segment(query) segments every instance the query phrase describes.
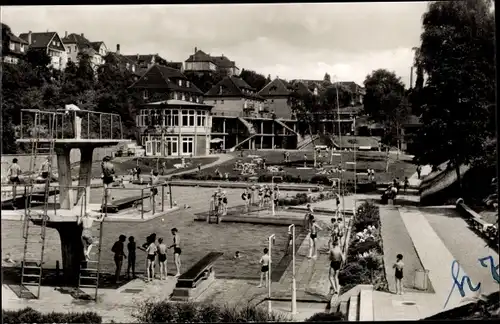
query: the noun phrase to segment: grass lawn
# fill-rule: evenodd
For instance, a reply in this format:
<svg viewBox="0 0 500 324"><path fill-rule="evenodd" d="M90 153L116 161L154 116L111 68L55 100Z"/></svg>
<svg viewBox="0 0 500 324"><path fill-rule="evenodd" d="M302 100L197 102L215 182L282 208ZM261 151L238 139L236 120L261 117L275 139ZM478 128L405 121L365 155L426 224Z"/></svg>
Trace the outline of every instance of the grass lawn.
<svg viewBox="0 0 500 324"><path fill-rule="evenodd" d="M177 172L182 171L196 169L198 164L205 165L214 162L219 158L216 157L205 157L201 158L186 158L185 162L190 163L189 167L182 169L175 169L173 165L181 163L181 158L168 159L162 158L136 158L128 159L116 158L111 162L114 164L116 175L127 175L132 168L139 166L141 169L141 174L147 175L150 174L151 170L157 170L157 163L159 168L161 168L162 162L166 162L166 169L163 175L166 175ZM101 176L101 162L94 162L92 168L92 178L98 178ZM79 166L72 169L72 176L78 176Z"/></svg>
<svg viewBox="0 0 500 324"><path fill-rule="evenodd" d="M244 151L242 158L237 154L235 158L219 165L204 169L199 173L199 177L210 175L215 177L217 169L223 174L228 173L230 177L236 177L240 175L240 171L233 170L236 160L245 163L253 162L254 156L258 156L266 160L266 166L279 166L284 168L282 174L300 176L304 181L308 181L315 176L319 175L319 171L314 169L296 169L304 166L304 155L306 155L307 166L312 168L314 161L313 151L289 151L291 163L285 165L283 151ZM377 182L386 182L391 181L394 177L398 177L402 180L406 176L410 177L416 171L416 165L408 161L398 160L391 154L389 160L389 172L385 172L386 164L386 153L382 152L365 151L361 152L356 152L356 169L357 173L366 172L368 168L375 170L375 173ZM338 166L342 160L345 171L343 174L344 179L354 181L355 167L353 164L347 164L344 162L354 161L354 152L347 152L343 151L341 156L333 155L333 165ZM325 165L329 165L331 155L325 153L317 157L317 162L321 162ZM271 171L256 169L256 176L260 176L266 174L271 176ZM358 175L358 182L367 182L369 177ZM328 176L331 177L340 177L339 173ZM281 175L278 172L274 175ZM334 152L338 155L339 151Z"/></svg>

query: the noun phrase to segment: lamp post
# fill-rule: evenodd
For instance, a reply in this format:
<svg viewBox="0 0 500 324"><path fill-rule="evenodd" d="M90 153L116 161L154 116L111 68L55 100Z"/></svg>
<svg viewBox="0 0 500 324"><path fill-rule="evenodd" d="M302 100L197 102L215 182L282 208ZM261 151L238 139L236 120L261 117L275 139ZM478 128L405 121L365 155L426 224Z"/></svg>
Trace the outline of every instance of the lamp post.
<svg viewBox="0 0 500 324"><path fill-rule="evenodd" d="M335 83L336 89L336 95L337 115L338 126L339 138L339 146L340 152L341 152L342 152L342 145L341 128L340 113L339 96L338 87L338 82ZM343 213L344 225L345 227L345 197L344 199L345 192L342 191L343 173L341 169L341 173L340 176L341 180L339 183L339 191L343 193L342 196L342 207ZM340 164L342 167L342 153L340 155Z"/></svg>
<svg viewBox="0 0 500 324"><path fill-rule="evenodd" d="M270 258L269 262L268 281L268 312L270 315L272 311L271 296L271 282L272 282L271 278L272 270L271 272L272 266L272 247L273 241L275 237L275 233L268 237L268 242L269 258Z"/></svg>
<svg viewBox="0 0 500 324"><path fill-rule="evenodd" d="M291 224L288 229L290 233L291 230L292 236L292 296L291 307L291 311L292 315L297 313L296 292L296 288L295 267L295 224Z"/></svg>

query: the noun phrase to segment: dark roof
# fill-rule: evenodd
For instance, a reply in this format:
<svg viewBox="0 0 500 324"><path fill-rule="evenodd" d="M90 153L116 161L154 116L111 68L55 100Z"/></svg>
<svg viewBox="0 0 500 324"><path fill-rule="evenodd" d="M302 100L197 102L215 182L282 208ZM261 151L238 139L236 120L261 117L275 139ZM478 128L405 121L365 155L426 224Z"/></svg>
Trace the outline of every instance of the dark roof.
<svg viewBox="0 0 500 324"><path fill-rule="evenodd" d="M95 42L91 42L90 44L93 49L97 52L99 52L99 50L100 46L104 43L102 41L99 41Z"/></svg>
<svg viewBox="0 0 500 324"><path fill-rule="evenodd" d="M235 63L234 61L230 61L227 57L223 56L219 56L215 57L212 57L213 62L218 66L224 68L231 68L235 67Z"/></svg>
<svg viewBox="0 0 500 324"><path fill-rule="evenodd" d="M167 62L167 67L173 68L178 70L182 70L183 66L183 63L181 62Z"/></svg>
<svg viewBox="0 0 500 324"><path fill-rule="evenodd" d="M296 82L292 82L292 85L295 91L301 96L303 96L312 93L314 89L314 86L312 90L307 85L300 81Z"/></svg>
<svg viewBox="0 0 500 324"><path fill-rule="evenodd" d="M45 48L49 45L51 40L53 39L56 34L56 32L45 32L41 33L32 33L31 36L31 42L30 46L33 48ZM19 37L27 42L29 38L29 33L21 33Z"/></svg>
<svg viewBox="0 0 500 324"><path fill-rule="evenodd" d="M129 88L159 88L157 89L165 88L169 90L176 90L183 91L200 94L204 93L191 82L189 87L185 86L179 86L176 81L180 79L185 81L189 81L186 76L176 69L156 64L154 64L133 84Z"/></svg>
<svg viewBox="0 0 500 324"><path fill-rule="evenodd" d="M92 47L91 42L83 36L75 33L72 33L62 39L62 42L66 44L75 44L80 48L88 47Z"/></svg>
<svg viewBox="0 0 500 324"><path fill-rule="evenodd" d="M194 54L189 56L189 58L184 62L211 62L215 64L215 63L212 57L201 50L199 50Z"/></svg>
<svg viewBox="0 0 500 324"><path fill-rule="evenodd" d="M419 116L413 115L409 115L407 118L406 123L405 121L404 126L417 126L422 125L422 123Z"/></svg>
<svg viewBox="0 0 500 324"><path fill-rule="evenodd" d="M250 98L260 100L265 100L261 96L257 94L256 90L250 86L242 79L238 77L233 76L229 77L226 77L219 82L210 89L204 96L211 97L239 97ZM250 90L252 93L245 92Z"/></svg>
<svg viewBox="0 0 500 324"><path fill-rule="evenodd" d="M11 33L8 36L10 37L10 41L18 43L27 44L29 43L25 40Z"/></svg>
<svg viewBox="0 0 500 324"><path fill-rule="evenodd" d="M293 89L293 88L287 81L277 78L267 84L264 88L259 91L259 95L264 97L271 96L286 96L290 95L290 94Z"/></svg>
<svg viewBox="0 0 500 324"><path fill-rule="evenodd" d="M339 84L346 87L353 93L364 93L364 88L361 86L352 81L342 81L340 82L336 82Z"/></svg>

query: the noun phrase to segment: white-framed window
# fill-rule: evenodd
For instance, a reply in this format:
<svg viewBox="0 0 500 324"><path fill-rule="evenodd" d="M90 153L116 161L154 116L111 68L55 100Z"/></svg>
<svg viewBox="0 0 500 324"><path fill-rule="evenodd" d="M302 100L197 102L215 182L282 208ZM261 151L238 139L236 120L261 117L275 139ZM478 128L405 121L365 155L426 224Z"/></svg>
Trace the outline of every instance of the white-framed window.
<svg viewBox="0 0 500 324"><path fill-rule="evenodd" d="M172 120L172 125L170 126L179 126L179 117L180 111L176 109L172 109L174 110L171 110Z"/></svg>
<svg viewBox="0 0 500 324"><path fill-rule="evenodd" d="M194 152L194 137L182 137L182 154L193 154Z"/></svg>
<svg viewBox="0 0 500 324"><path fill-rule="evenodd" d="M186 99L186 97L184 93L182 93L182 99L180 100L185 101Z"/></svg>
<svg viewBox="0 0 500 324"><path fill-rule="evenodd" d="M9 49L13 51L15 50L15 44L12 42L10 42L9 45Z"/></svg>
<svg viewBox="0 0 500 324"><path fill-rule="evenodd" d="M25 52L25 48L24 44L20 44L20 51L24 53Z"/></svg>
<svg viewBox="0 0 500 324"><path fill-rule="evenodd" d="M196 96L196 103L199 103L200 101L200 97L198 96Z"/></svg>
<svg viewBox="0 0 500 324"><path fill-rule="evenodd" d="M149 94L148 90L145 89L143 92L143 99L148 99L149 98Z"/></svg>
<svg viewBox="0 0 500 324"><path fill-rule="evenodd" d="M195 126L195 110L182 110L182 125L180 126L185 126L190 127Z"/></svg>
<svg viewBox="0 0 500 324"><path fill-rule="evenodd" d="M186 87L188 87L189 89L190 85L190 81L186 81Z"/></svg>
<svg viewBox="0 0 500 324"><path fill-rule="evenodd" d="M197 125L195 126L201 127L205 127L206 123L207 113L207 111L198 111L197 114Z"/></svg>
<svg viewBox="0 0 500 324"><path fill-rule="evenodd" d="M182 80L179 79L178 81L178 85L181 86L182 86Z"/></svg>
<svg viewBox="0 0 500 324"><path fill-rule="evenodd" d="M148 136L142 136L141 141L142 146L145 146L146 145L147 137Z"/></svg>

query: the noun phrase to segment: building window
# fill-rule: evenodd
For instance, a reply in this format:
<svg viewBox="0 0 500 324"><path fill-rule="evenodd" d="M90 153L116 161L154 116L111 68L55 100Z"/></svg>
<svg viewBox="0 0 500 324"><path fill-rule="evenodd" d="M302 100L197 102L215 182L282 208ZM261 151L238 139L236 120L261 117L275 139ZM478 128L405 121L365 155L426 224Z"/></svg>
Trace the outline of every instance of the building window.
<svg viewBox="0 0 500 324"><path fill-rule="evenodd" d="M182 137L182 153L185 154L193 154L194 152L193 147L194 149L194 138L192 137Z"/></svg>
<svg viewBox="0 0 500 324"><path fill-rule="evenodd" d="M175 109L171 111L172 117L172 126L179 126L179 115L180 111L176 109Z"/></svg>
<svg viewBox="0 0 500 324"><path fill-rule="evenodd" d="M186 81L186 87L190 88L188 87L190 87L190 82L188 81Z"/></svg>
<svg viewBox="0 0 500 324"><path fill-rule="evenodd" d="M15 50L15 44L12 42L10 42L9 45L9 49L13 51Z"/></svg>
<svg viewBox="0 0 500 324"><path fill-rule="evenodd" d="M195 111L193 110L182 110L182 126L185 126L190 127L195 126L194 120L195 118Z"/></svg>
<svg viewBox="0 0 500 324"><path fill-rule="evenodd" d="M24 53L25 52L25 48L24 44L21 44L20 47L20 51Z"/></svg>
<svg viewBox="0 0 500 324"><path fill-rule="evenodd" d="M146 145L147 137L148 136L142 136L141 140L142 139L141 143L143 147L144 146Z"/></svg>
<svg viewBox="0 0 500 324"><path fill-rule="evenodd" d="M206 118L207 112L205 111L198 111L197 114L197 125L195 126L201 127L205 127L206 122Z"/></svg>
<svg viewBox="0 0 500 324"><path fill-rule="evenodd" d="M178 85L181 86L182 86L182 80L178 80Z"/></svg>
<svg viewBox="0 0 500 324"><path fill-rule="evenodd" d="M143 93L143 99L148 99L149 98L149 94L147 90L144 90Z"/></svg>
<svg viewBox="0 0 500 324"><path fill-rule="evenodd" d="M182 100L185 101L186 99L184 92L182 95Z"/></svg>

